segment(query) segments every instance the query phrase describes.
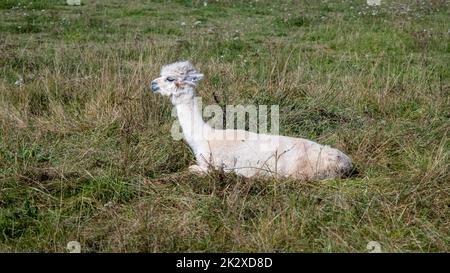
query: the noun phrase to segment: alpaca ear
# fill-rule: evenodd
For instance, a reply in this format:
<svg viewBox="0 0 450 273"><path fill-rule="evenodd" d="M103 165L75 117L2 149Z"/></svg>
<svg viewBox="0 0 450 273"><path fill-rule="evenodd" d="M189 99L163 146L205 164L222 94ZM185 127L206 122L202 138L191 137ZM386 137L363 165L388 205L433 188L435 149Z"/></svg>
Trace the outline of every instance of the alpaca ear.
<svg viewBox="0 0 450 273"><path fill-rule="evenodd" d="M193 73L195 74L190 74L186 76L183 80L183 82L187 82L196 83L204 78L204 75L200 73Z"/></svg>

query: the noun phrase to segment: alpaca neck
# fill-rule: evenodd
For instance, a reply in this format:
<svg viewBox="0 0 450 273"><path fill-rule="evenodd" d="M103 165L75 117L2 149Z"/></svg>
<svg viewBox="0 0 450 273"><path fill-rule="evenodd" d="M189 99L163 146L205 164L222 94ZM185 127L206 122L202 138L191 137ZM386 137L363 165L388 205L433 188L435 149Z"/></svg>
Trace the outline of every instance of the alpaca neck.
<svg viewBox="0 0 450 273"><path fill-rule="evenodd" d="M203 121L201 107L195 98L185 103L179 104L176 105L178 119L183 131L184 137L195 153L197 149L198 145L206 141L206 133L211 129L210 126Z"/></svg>

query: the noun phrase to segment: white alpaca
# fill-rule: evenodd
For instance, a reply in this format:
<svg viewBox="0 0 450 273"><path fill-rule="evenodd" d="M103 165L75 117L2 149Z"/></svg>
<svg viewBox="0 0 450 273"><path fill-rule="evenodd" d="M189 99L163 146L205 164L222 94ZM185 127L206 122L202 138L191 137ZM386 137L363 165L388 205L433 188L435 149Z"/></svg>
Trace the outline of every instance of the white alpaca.
<svg viewBox="0 0 450 273"><path fill-rule="evenodd" d="M203 74L199 73L189 61L171 63L162 67L161 76L151 82L151 89L156 93L170 97L172 104L176 107L178 119L182 128L185 139L195 154L197 165L190 166L189 170L196 173L204 174L211 168L222 169L227 172L233 171L238 174L248 177L274 174L278 176L309 180L338 178L352 170L351 159L338 150L305 139L274 135L258 134L242 130L222 130L212 128L204 122L197 102L194 98L196 85L203 78Z"/></svg>

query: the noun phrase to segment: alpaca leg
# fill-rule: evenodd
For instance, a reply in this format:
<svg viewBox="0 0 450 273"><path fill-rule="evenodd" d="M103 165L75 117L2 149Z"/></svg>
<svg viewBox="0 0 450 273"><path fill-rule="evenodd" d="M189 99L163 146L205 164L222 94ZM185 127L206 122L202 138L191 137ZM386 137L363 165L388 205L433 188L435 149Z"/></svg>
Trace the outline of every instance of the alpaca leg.
<svg viewBox="0 0 450 273"><path fill-rule="evenodd" d="M206 174L208 170L207 167L202 166L198 165L192 165L188 168L189 172L199 175L204 175Z"/></svg>

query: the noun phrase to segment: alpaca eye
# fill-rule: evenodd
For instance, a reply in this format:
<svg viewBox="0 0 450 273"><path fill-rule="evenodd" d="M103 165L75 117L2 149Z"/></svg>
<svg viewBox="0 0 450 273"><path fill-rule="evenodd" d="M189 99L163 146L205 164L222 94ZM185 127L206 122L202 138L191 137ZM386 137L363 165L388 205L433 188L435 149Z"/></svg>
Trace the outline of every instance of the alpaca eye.
<svg viewBox="0 0 450 273"><path fill-rule="evenodd" d="M166 81L172 82L176 79L173 79L175 78L169 77L165 79L168 80Z"/></svg>

